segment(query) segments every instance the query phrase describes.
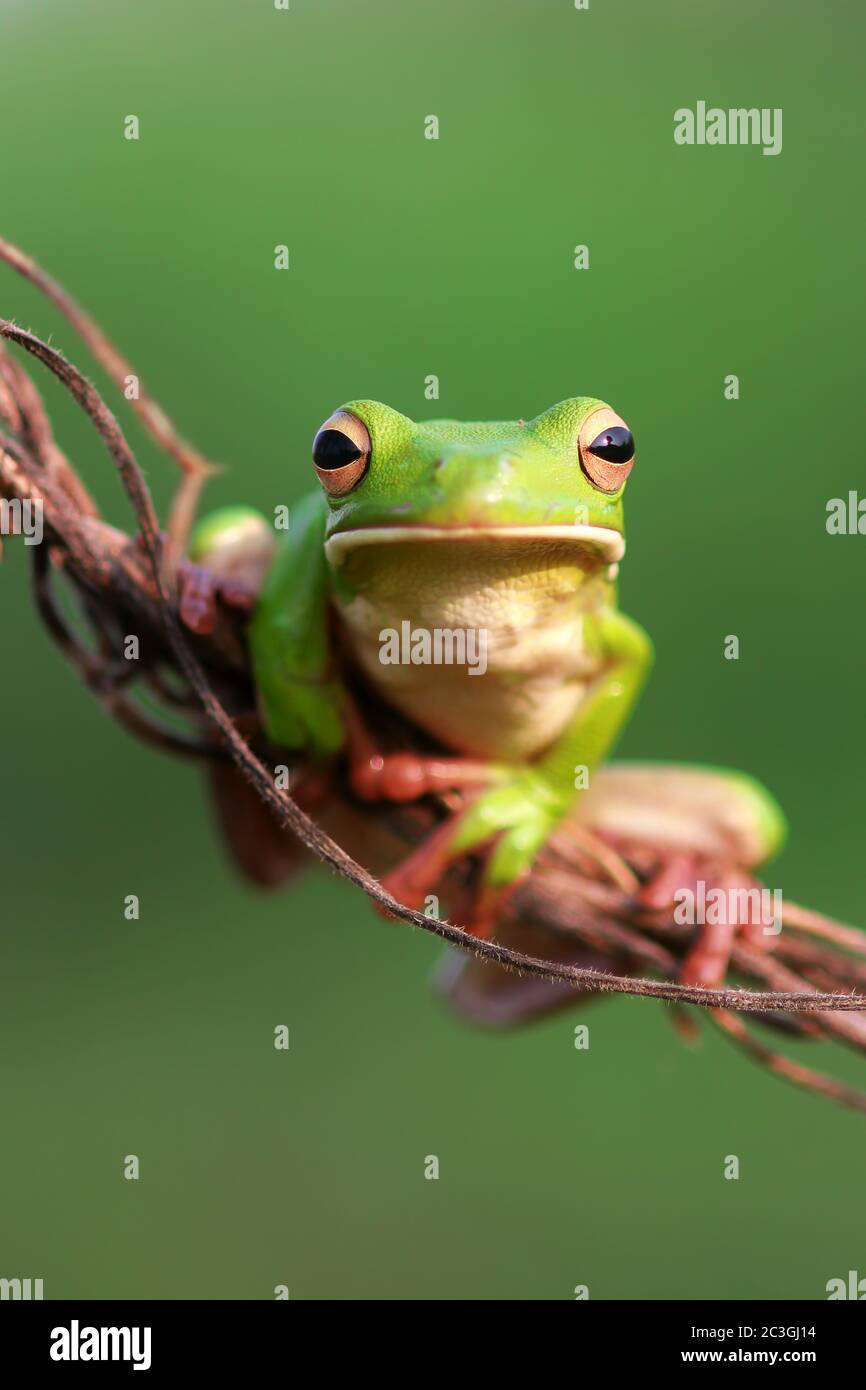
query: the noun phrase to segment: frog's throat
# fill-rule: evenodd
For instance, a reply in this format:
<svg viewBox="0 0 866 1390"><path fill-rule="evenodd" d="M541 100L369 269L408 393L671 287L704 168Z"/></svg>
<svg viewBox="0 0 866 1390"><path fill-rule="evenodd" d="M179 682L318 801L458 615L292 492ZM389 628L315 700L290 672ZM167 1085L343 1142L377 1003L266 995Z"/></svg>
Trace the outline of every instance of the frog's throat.
<svg viewBox="0 0 866 1390"><path fill-rule="evenodd" d="M617 564L624 556L625 544L623 536L612 528L575 524L569 525L507 526L487 527L373 526L335 533L325 543L326 558L332 566L339 566L350 552L362 546L401 542L488 541L492 543L508 541L531 541L566 542L598 551L601 559L608 563Z"/></svg>

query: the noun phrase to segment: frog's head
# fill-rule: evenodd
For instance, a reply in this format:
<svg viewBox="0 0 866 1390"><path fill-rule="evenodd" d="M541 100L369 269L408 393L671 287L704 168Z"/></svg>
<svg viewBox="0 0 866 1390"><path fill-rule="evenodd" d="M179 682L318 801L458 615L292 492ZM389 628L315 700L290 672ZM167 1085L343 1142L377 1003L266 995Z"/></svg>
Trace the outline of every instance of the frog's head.
<svg viewBox="0 0 866 1390"><path fill-rule="evenodd" d="M522 541L548 540L578 546L582 565L618 563L624 551L622 493L635 456L632 436L624 421L604 402L589 397L565 400L528 422L462 423L445 419L418 424L385 405L370 401L352 401L331 415L318 432L313 443L313 464L330 505L325 548L330 563L337 567L357 547L395 542Z"/></svg>

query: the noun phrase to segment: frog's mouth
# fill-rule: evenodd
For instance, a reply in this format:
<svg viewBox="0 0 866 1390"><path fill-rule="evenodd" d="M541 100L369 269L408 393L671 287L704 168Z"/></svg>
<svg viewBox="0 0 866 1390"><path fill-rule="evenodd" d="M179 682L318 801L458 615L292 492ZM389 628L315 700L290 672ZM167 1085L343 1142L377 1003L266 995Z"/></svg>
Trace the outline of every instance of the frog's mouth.
<svg viewBox="0 0 866 1390"><path fill-rule="evenodd" d="M601 562L615 564L622 559L625 549L624 537L617 531L607 527L574 524L570 525L551 525L490 527L372 526L334 533L325 543L325 553L330 564L340 566L349 553L363 546L404 543L472 541L496 543L533 542L568 543L597 554Z"/></svg>

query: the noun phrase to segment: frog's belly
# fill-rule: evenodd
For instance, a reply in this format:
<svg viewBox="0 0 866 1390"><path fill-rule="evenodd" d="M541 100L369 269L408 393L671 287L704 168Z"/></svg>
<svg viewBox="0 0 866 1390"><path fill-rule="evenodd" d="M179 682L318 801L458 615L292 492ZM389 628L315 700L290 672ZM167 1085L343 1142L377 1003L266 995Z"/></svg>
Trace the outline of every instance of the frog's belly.
<svg viewBox="0 0 866 1390"><path fill-rule="evenodd" d="M504 556L498 556L494 573L465 573L465 562L440 555L436 563L446 569L430 570L417 553L376 569L361 591L337 601L351 650L372 686L390 704L448 748L468 755L508 761L531 759L554 741L574 716L600 666L599 655L588 638L585 577L571 554L558 566L521 555L517 574ZM413 650L418 657L433 656L432 663L411 661Z"/></svg>

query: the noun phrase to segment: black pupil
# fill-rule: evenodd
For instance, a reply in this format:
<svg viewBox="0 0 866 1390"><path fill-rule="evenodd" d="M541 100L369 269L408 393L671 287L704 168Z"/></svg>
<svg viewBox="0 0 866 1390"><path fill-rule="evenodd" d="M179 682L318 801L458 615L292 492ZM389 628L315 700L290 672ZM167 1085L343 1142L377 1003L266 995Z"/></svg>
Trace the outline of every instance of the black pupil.
<svg viewBox="0 0 866 1390"><path fill-rule="evenodd" d="M361 458L361 450L349 436L337 429L326 429L318 432L313 445L313 460L316 467L325 471L337 470Z"/></svg>
<svg viewBox="0 0 866 1390"><path fill-rule="evenodd" d="M606 461L617 464L623 464L631 460L634 454L634 442L630 430L621 426L617 426L604 431L590 444L590 451L598 457Z"/></svg>

